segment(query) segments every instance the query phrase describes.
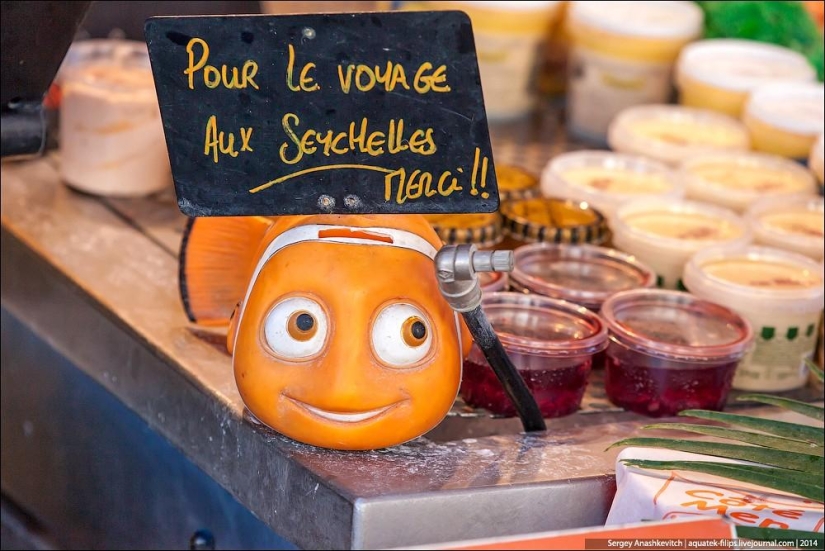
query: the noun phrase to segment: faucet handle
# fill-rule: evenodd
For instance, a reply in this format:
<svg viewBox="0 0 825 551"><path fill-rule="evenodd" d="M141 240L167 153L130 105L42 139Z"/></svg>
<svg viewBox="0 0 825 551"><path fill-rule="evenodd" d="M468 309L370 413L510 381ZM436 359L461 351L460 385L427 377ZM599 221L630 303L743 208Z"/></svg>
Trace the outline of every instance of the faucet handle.
<svg viewBox="0 0 825 551"><path fill-rule="evenodd" d="M510 250L497 250L495 251L474 251L472 258L472 264L475 272L511 272L514 268L514 253Z"/></svg>

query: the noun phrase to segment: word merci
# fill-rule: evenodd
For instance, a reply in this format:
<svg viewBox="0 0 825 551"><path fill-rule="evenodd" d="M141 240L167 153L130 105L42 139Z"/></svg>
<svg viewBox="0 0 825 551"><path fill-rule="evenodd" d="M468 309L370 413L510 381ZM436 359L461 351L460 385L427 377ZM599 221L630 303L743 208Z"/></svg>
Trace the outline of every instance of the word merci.
<svg viewBox="0 0 825 551"><path fill-rule="evenodd" d="M470 170L465 171L463 167L458 167L454 170L444 170L437 174L419 169L410 170L403 168L394 169L362 164L333 164L306 169L274 179L250 190L250 193L257 193L270 187L301 176L322 171L351 169L384 173L385 201L400 205L410 201L437 196L446 197L465 191L465 185L469 183L469 192L471 196L479 196L483 199L489 198L489 193L485 190L489 164L487 156L481 156L479 148L475 148L475 156ZM469 182L465 179L469 176Z"/></svg>

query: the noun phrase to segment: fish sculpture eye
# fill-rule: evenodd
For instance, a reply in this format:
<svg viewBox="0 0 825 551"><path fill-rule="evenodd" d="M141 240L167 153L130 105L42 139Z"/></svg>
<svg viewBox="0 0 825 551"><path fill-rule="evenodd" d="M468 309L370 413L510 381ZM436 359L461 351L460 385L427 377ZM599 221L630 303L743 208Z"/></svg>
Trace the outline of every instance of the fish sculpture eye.
<svg viewBox="0 0 825 551"><path fill-rule="evenodd" d="M268 349L274 356L291 361L304 361L315 357L322 351L327 341L328 325L327 315L323 307L316 301L303 297L291 297L278 302L267 315L264 324L263 336Z"/></svg>
<svg viewBox="0 0 825 551"><path fill-rule="evenodd" d="M424 358L428 357L433 345L433 339L431 325L426 315L413 305L404 303L396 303L383 308L376 317L373 323L371 336L373 352L378 360L388 367L401 368L411 367L421 362Z"/></svg>

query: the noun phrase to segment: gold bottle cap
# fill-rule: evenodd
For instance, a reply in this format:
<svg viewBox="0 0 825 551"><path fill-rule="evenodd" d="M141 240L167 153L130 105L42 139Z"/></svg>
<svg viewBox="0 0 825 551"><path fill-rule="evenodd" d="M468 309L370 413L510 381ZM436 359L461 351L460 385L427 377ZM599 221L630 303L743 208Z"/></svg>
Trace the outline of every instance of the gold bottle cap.
<svg viewBox="0 0 825 551"><path fill-rule="evenodd" d="M531 173L523 169L508 165L496 165L496 175L498 186L499 195L502 202L540 197L540 189L538 177Z"/></svg>
<svg viewBox="0 0 825 551"><path fill-rule="evenodd" d="M517 240L528 242L568 243L572 244L587 243L596 245L604 243L609 235L606 219L601 213L584 202L552 198L536 198L504 203L501 208L504 233Z"/></svg>
<svg viewBox="0 0 825 551"><path fill-rule="evenodd" d="M445 244L466 244L473 243L480 247L491 247L503 240L501 216L497 213L473 213L471 214L434 214L424 215L433 227Z"/></svg>

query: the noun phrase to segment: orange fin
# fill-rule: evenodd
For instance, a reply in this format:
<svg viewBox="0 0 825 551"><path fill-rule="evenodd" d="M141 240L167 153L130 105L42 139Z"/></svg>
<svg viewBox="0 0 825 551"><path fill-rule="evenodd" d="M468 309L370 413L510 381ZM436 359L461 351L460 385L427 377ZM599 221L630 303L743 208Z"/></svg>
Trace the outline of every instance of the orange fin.
<svg viewBox="0 0 825 551"><path fill-rule="evenodd" d="M255 257L267 230L271 227L273 220L262 217L205 217L190 219L185 229L180 251L179 287L184 308L189 319L198 324L208 326L227 325L236 304L242 299L254 268Z"/></svg>

